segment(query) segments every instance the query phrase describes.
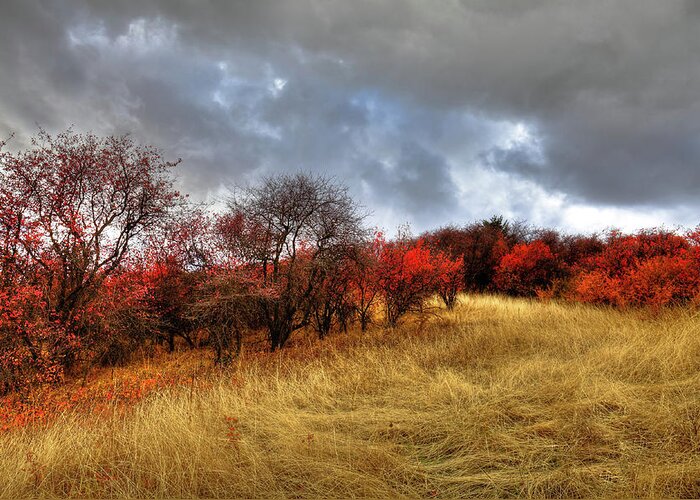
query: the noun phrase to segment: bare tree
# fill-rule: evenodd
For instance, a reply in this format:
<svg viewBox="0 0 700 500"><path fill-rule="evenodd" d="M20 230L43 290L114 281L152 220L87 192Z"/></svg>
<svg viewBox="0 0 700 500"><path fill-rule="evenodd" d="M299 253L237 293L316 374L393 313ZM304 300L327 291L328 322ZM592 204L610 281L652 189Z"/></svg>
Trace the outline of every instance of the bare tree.
<svg viewBox="0 0 700 500"><path fill-rule="evenodd" d="M202 328L209 332L209 343L215 353L215 363L220 364L226 364L236 355L240 353L244 331L251 328L261 328L261 295L257 289L258 284L254 274L250 273L248 269L241 268L237 269L220 269L212 279L202 284L198 291L197 299L189 307L190 317Z"/></svg>
<svg viewBox="0 0 700 500"><path fill-rule="evenodd" d="M226 226L228 246L241 262L255 267L260 272L261 288L275 292L265 294L261 304L272 352L283 347L295 330L305 327L311 322L313 296L329 270L329 263L335 255L346 255L345 249L361 240L365 235L362 223L364 216L345 188L327 177L305 174L270 176L259 184L236 191L229 201L229 222Z"/></svg>

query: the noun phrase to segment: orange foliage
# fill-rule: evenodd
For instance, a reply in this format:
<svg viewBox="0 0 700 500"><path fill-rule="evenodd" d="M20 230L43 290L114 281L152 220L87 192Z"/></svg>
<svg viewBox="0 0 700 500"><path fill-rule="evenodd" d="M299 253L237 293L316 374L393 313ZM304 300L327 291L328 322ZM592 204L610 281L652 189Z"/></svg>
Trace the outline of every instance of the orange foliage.
<svg viewBox="0 0 700 500"><path fill-rule="evenodd" d="M547 244L539 240L531 242L515 245L509 253L503 256L497 269L493 284L497 290L508 294L526 296L533 295L547 289L559 272L559 263Z"/></svg>
<svg viewBox="0 0 700 500"><path fill-rule="evenodd" d="M404 240L382 243L377 270L378 284L385 302L388 323L394 325L402 315L408 312L421 309L425 300L436 293L444 295L446 302L454 302L457 291L461 289L461 263L450 259L441 252L432 252L421 239L415 242Z"/></svg>
<svg viewBox="0 0 700 500"><path fill-rule="evenodd" d="M663 306L683 304L695 299L700 290L700 249L691 232L686 237L662 230L646 230L633 235L622 235L616 232L611 233L602 252L586 260L580 264L578 273L573 277L570 298L581 302L608 304L618 306L650 306L658 308Z"/></svg>

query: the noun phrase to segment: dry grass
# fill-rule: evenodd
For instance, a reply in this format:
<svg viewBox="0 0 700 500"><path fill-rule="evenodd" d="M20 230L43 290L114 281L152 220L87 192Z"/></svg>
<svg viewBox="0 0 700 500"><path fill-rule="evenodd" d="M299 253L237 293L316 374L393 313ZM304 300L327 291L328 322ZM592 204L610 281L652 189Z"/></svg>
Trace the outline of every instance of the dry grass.
<svg viewBox="0 0 700 500"><path fill-rule="evenodd" d="M412 323L394 331L377 331L364 338L354 336L258 359L243 359L235 369L212 378L212 388L162 392L137 405L127 418L93 419L67 414L50 427L30 429L0 436L0 496L155 497L393 497L532 496L536 497L641 496L700 497L700 321L688 311L675 311L661 316L487 297L469 297L453 312L422 325Z"/></svg>

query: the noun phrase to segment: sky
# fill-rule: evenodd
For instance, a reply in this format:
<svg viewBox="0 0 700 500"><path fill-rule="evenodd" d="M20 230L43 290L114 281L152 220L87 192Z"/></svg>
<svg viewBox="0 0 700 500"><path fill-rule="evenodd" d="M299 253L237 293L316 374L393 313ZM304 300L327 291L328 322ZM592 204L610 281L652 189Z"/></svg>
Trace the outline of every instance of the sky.
<svg viewBox="0 0 700 500"><path fill-rule="evenodd" d="M88 131L103 135L130 133L138 141L160 147L168 159L183 158L177 174L183 190L200 200L221 200L231 185L246 185L279 172L318 172L336 177L371 214L369 223L388 229L408 222L416 232L500 215L570 232L589 232L615 227L625 230L657 226L696 226L700 215L700 1L663 0L496 0L371 0L131 1L9 0L0 4L0 139L14 133L9 149L22 149L38 129Z"/></svg>

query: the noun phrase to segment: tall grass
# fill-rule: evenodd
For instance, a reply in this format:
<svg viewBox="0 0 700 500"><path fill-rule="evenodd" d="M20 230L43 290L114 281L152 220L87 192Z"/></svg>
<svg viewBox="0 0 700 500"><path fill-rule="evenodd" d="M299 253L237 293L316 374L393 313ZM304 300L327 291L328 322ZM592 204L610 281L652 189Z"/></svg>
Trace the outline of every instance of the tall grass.
<svg viewBox="0 0 700 500"><path fill-rule="evenodd" d="M700 320L691 311L679 310L657 315L489 297L463 297L456 310L422 324L413 321L395 330L379 330L363 337L358 334L250 360L244 356L232 370L212 377L209 389L163 391L138 404L129 415L95 419L77 414L64 415L51 425L0 435L0 496L155 497L381 497L534 496L538 497L643 496L700 497Z"/></svg>

